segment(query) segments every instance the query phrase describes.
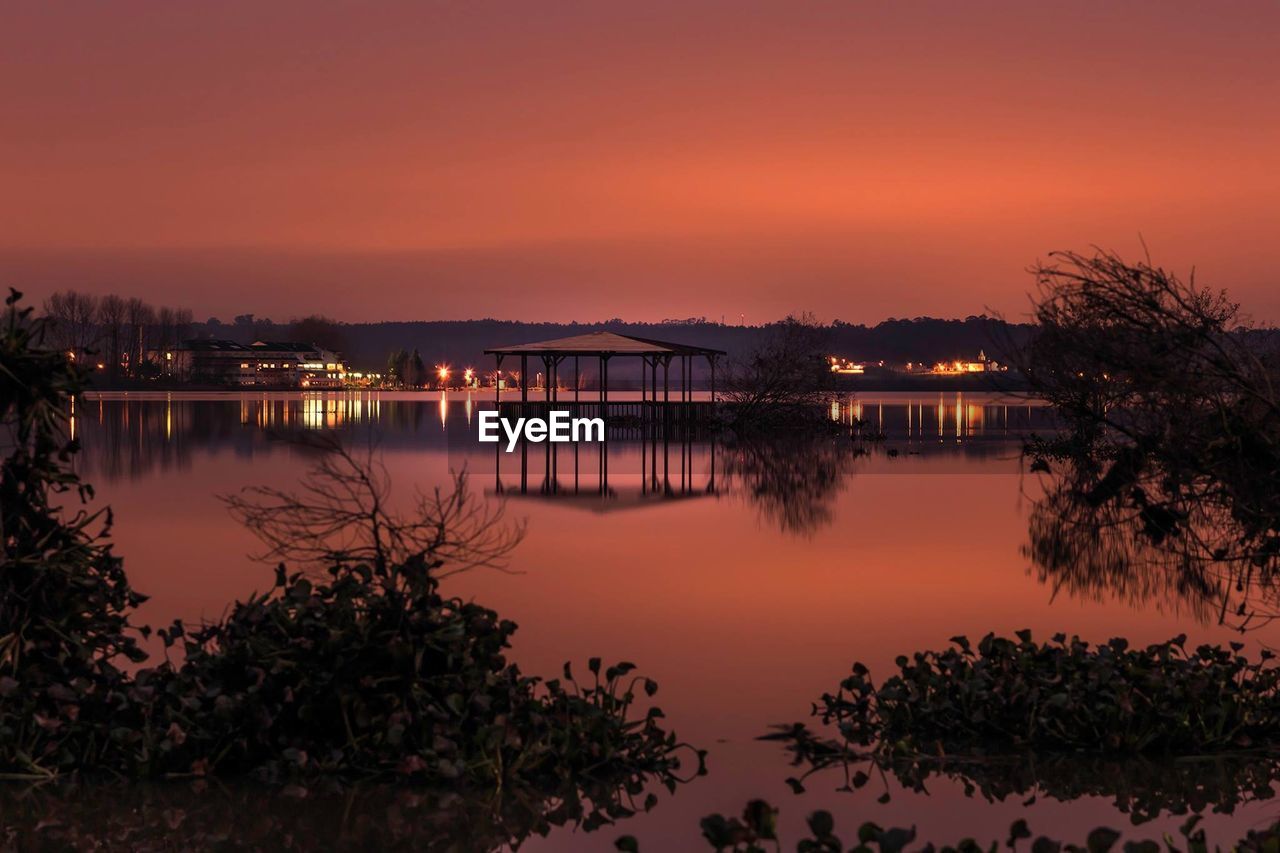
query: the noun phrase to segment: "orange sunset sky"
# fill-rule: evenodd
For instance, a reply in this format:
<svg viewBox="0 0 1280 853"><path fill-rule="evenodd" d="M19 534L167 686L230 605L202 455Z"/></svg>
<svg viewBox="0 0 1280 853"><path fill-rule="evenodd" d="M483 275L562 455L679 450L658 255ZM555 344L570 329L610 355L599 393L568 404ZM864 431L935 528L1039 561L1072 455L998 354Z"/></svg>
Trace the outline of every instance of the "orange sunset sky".
<svg viewBox="0 0 1280 853"><path fill-rule="evenodd" d="M1280 322L1280 4L1273 2L857 2L536 2L320 2L23 2L0 0L0 282L39 296L66 285L191 307L199 318L250 312L279 319L318 311L347 320L468 318L649 320L700 315L753 323L808 309L822 318L872 323L889 316L963 316L992 308L1016 317L1025 311L1026 266L1053 249L1101 245L1134 255L1142 235L1156 260L1229 289L1258 320Z"/></svg>

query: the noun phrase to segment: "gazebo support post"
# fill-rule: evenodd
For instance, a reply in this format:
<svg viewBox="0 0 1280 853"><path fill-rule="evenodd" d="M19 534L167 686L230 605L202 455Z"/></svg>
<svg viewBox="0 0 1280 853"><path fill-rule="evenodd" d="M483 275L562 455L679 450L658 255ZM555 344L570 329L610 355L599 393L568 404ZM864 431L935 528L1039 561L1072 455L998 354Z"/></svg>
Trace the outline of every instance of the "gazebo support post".
<svg viewBox="0 0 1280 853"><path fill-rule="evenodd" d="M600 356L600 417L607 419L608 405L608 363L610 356L602 353Z"/></svg>
<svg viewBox="0 0 1280 853"><path fill-rule="evenodd" d="M657 404L658 400L657 389L657 369L659 361L659 357L655 355L651 361L651 379L650 383L652 403L652 408L655 413L655 420L658 408Z"/></svg>
<svg viewBox="0 0 1280 853"><path fill-rule="evenodd" d="M663 358L663 381L664 385L663 392L663 433L665 442L667 434L667 427L670 421L669 394L669 368L672 357L668 355ZM664 480L666 477L666 462L664 459Z"/></svg>

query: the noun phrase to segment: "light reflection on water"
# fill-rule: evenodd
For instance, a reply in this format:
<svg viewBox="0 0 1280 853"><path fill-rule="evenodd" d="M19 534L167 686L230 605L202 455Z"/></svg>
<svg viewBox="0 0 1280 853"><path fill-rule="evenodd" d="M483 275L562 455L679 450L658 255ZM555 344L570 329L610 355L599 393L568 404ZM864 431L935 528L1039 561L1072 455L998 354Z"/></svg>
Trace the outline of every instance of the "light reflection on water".
<svg viewBox="0 0 1280 853"><path fill-rule="evenodd" d="M164 469L186 465L193 454L230 452L240 455L268 452L279 437L297 430L327 430L361 434L372 431L386 448L448 449L458 463L493 468L476 439L476 411L493 405L492 394L453 392L411 393L363 392L290 394L278 393L203 395L174 393L98 395L71 412L71 434L85 445L85 474L110 479L143 475L153 467ZM1052 418L1047 407L985 395L954 393L922 399L882 394L872 398L849 398L831 403L831 417L844 426L862 422L909 454L949 452L945 446L983 443L1003 446L997 450L968 447L957 450L962 457L994 453L1005 456L1027 432L1052 430ZM610 457L624 459L639 453L640 442L624 440L610 444ZM582 449L596 454L594 445Z"/></svg>
<svg viewBox="0 0 1280 853"><path fill-rule="evenodd" d="M412 408L435 402L441 428L448 429L452 412L469 426L474 424L474 414L480 406L493 406L491 392L443 391L415 394L373 391L298 393L266 392L253 394L125 393L92 395L79 412L72 408L72 425L92 419L104 425L109 412L125 426L135 417L161 412L165 422L164 438L173 438L173 413L189 412L196 403L204 411L236 404L241 424L254 424L261 428L339 429L367 423L381 423L383 402L394 407ZM848 396L831 401L831 420L845 425L861 420L899 438L971 438L1007 436L1028 428L1047 428L1052 422L1046 407L1031 401L980 393L951 392L919 397L904 394L882 393L871 396ZM610 397L618 403L637 396L624 393Z"/></svg>
<svg viewBox="0 0 1280 853"><path fill-rule="evenodd" d="M855 397L831 402L831 417L834 422L845 424L863 423L888 436L921 440L932 438L942 441L952 438L956 441L979 438L1012 438L1029 430L1050 428L1051 419L1047 408L1029 401L1018 401L987 394L955 392L935 394L929 401L895 396L884 399L883 394L871 399Z"/></svg>
<svg viewBox="0 0 1280 853"><path fill-rule="evenodd" d="M267 584L271 570L244 558L256 545L227 515L215 497L251 484L288 485L311 464L307 453L279 437L295 430L332 430L379 443L396 486L430 488L464 463L484 492L511 498L510 513L529 519L529 535L515 556L516 575L476 572L450 581L457 593L483 602L519 623L514 656L528 672L556 673L565 659L632 660L662 685L657 698L682 739L710 748L709 775L618 830L593 835L554 832L544 849L603 849L622 831L637 834L647 849L702 849L697 820L711 811L737 813L748 798L765 796L783 807L783 824L791 834L814 808L830 808L844 828L863 820L920 827L923 836L996 838L1023 809L1024 794L993 802L966 798L956 780L931 780L929 795L907 792L889 780L890 803L876 803L880 790L842 793L814 778L798 800L782 781L793 773L779 747L755 740L770 724L805 719L812 699L835 686L855 659L884 674L897 654L946 644L950 636L1030 628L1041 637L1060 631L1098 641L1122 634L1137 643L1157 642L1186 630L1194 641L1237 638L1185 609L1099 594L1076 598L1041 585L1022 555L1034 490L1017 461L1021 435L1053 428L1047 408L978 394L872 395L835 404L832 419L848 426L855 419L886 435L884 445L861 457L839 447L732 446L705 441L658 443L611 437L603 458L598 447L529 446L508 456L475 442L476 412L492 402L482 395L362 393L171 395L86 400L75 413L74 428L85 449L81 468L116 511L114 535L136 587L153 595L143 614L154 623L220 613L228 601ZM1109 797L1092 795L1067 803L1042 795L1027 816L1036 831L1076 838L1083 826L1129 823ZM1209 823L1237 835L1272 813L1254 802ZM607 463L607 489L600 495L601 463Z"/></svg>

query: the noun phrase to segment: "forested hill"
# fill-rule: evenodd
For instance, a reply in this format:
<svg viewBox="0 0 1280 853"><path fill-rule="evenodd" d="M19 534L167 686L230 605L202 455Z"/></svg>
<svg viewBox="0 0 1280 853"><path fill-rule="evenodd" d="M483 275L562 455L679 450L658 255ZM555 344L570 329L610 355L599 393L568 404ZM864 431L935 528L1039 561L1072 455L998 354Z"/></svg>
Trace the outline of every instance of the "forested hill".
<svg viewBox="0 0 1280 853"><path fill-rule="evenodd" d="M388 353L395 349L418 350L426 363L487 366L493 361L482 353L487 348L603 331L722 349L733 355L748 352L767 326L738 326L698 321L670 323L629 323L618 319L597 323L532 323L486 319L467 321L388 322L351 324L337 323L331 330L333 343L340 344L355 369L378 370L385 365ZM975 357L980 349L997 358L1000 347L1010 339L1021 340L1032 327L1022 324L1010 324L988 317L970 317L960 321L928 318L888 320L871 327L837 322L827 327L831 353L852 359L927 362ZM256 322L251 318L241 318L234 324L212 323L196 324L192 332L198 337L219 337L237 340L287 338L293 329L288 325Z"/></svg>

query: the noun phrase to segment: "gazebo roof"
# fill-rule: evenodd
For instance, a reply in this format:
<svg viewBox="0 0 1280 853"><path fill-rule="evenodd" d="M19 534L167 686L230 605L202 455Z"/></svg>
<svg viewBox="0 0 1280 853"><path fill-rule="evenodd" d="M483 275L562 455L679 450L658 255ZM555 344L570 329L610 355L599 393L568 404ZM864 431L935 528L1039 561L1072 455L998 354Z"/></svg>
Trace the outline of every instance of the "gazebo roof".
<svg viewBox="0 0 1280 853"><path fill-rule="evenodd" d="M720 350L641 338L609 332L594 332L565 338L486 349L485 354L500 355L578 356L585 355L599 356L612 355L725 355L724 351Z"/></svg>

